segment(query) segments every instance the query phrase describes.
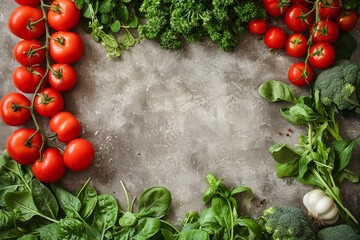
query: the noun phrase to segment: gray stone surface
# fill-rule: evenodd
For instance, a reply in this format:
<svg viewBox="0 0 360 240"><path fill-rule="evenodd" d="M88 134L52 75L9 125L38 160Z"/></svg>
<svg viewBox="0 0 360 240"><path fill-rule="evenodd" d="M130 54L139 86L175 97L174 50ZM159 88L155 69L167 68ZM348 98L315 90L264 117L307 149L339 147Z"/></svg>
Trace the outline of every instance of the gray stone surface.
<svg viewBox="0 0 360 240"><path fill-rule="evenodd" d="M85 52L81 61L74 65L78 73L78 83L73 90L64 94L66 101L66 110L73 112L82 122L82 136L94 143L96 150L96 157L90 169L82 173L68 172L62 182L69 190L81 186L88 178L92 178L91 182L99 191L113 194L122 201L124 197L119 181L123 180L132 196L138 196L146 188L159 185L167 187L171 191L173 198L172 212L169 219L178 224L188 210L200 210L204 207L201 198L207 185L204 178L208 172L213 172L231 186L245 185L253 189L256 199L250 203L245 201L242 212L254 216L258 215L265 207L275 204L284 204L302 207L301 199L304 193L311 189L290 179L286 180L278 179L275 172L275 163L267 150L270 145L278 141L283 142L296 143L299 135L304 129L288 124L279 114L280 104L270 104L259 96L257 90L260 84L269 79L277 79L287 81L286 74L288 67L297 60L287 57L283 51L276 55L269 52L265 45L254 36L245 34L242 38L240 46L232 53L224 53L210 43L190 44L185 49L175 52L171 52L160 49L157 43L145 41L125 52L121 58L116 60L108 60L102 46L96 43L80 29L76 29L84 41ZM0 40L2 53L0 57L1 80L0 97L8 93L16 90L11 81L12 71L18 66L12 55L12 49L19 39L11 34L6 27L8 16L16 5L12 0L0 1ZM350 210L360 218L360 184L345 184L342 187L344 199ZM353 137L360 131L360 119L354 118L339 118L344 136ZM7 126L0 122L0 148L5 148L6 138L16 128ZM351 166L352 170L360 175L359 152L358 146ZM290 137L278 136L278 131L285 132L290 128L293 132ZM360 64L360 49L354 54L354 60ZM359 39L359 26L353 33ZM47 129L47 120L41 120L43 127Z"/></svg>

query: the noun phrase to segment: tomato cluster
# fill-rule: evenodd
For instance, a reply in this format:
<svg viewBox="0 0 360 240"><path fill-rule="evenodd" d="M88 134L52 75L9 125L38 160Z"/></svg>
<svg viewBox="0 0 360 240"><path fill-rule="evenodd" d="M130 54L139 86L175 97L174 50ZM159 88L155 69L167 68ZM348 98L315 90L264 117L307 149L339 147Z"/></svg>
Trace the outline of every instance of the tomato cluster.
<svg viewBox="0 0 360 240"><path fill-rule="evenodd" d="M329 67L335 62L336 54L333 45L338 39L341 31L351 31L356 27L358 19L357 14L354 9L345 9L339 0L262 0L262 3L268 15L272 18L281 18L286 27L280 27L275 25L270 26L268 19L256 19L249 22L248 27L250 32L254 34L264 34L264 42L267 47L278 50L285 48L287 54L292 57L297 58L305 58L304 61L300 61L292 65L288 72L288 78L290 82L297 86L306 86L313 80L314 74L313 68L321 70Z"/></svg>
<svg viewBox="0 0 360 240"><path fill-rule="evenodd" d="M14 47L14 59L21 65L14 70L12 77L13 84L20 92L13 92L6 95L0 100L0 116L4 123L11 126L22 126L14 131L7 140L6 148L10 156L17 162L21 164L32 164L33 173L40 181L48 183L59 181L63 176L66 170L81 171L89 167L94 157L94 147L90 142L80 137L81 127L79 120L71 113L64 110L65 102L62 93L73 88L77 80L76 70L71 64L75 63L80 60L83 54L83 44L80 36L71 30L78 25L81 15L80 11L72 0L55 0L49 5L44 4L42 0L15 0L19 5L11 14L8 21L8 29L21 40ZM51 136L45 136L45 130L40 128L37 117L49 117ZM32 119L36 129L23 126ZM31 99L24 95L30 93Z"/></svg>

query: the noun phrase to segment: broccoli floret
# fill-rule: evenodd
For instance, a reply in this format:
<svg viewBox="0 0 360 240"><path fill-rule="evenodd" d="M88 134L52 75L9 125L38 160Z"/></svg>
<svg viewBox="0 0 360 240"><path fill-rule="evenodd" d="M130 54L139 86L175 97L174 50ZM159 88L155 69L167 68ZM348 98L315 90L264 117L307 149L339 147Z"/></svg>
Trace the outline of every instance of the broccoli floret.
<svg viewBox="0 0 360 240"><path fill-rule="evenodd" d="M360 70L356 63L348 60L342 60L337 63L334 67L327 69L321 72L316 79L315 84L315 88L320 89L320 94L321 102L325 105L330 106L334 106L337 110L342 111L352 110L357 109L357 112L360 108L359 100L360 74Z"/></svg>
<svg viewBox="0 0 360 240"><path fill-rule="evenodd" d="M265 210L264 211L260 220L259 223L262 226L263 230L269 234L273 240L315 240L316 236L315 232L308 218L299 208L287 206L272 206Z"/></svg>
<svg viewBox="0 0 360 240"><path fill-rule="evenodd" d="M360 235L359 235L353 230L351 226L344 224L343 224L336 226L332 227L328 227L324 228L319 231L317 236L318 238L318 240L337 240L341 239L352 240L360 240Z"/></svg>

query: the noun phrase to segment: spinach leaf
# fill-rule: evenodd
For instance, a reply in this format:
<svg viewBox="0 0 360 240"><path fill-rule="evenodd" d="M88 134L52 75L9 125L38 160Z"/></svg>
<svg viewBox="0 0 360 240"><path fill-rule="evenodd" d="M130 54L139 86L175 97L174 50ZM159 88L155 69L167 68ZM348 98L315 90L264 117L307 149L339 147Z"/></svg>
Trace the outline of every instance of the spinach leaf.
<svg viewBox="0 0 360 240"><path fill-rule="evenodd" d="M210 237L208 233L204 231L196 229L192 229L192 230L185 231L180 233L178 239L179 240L210 240Z"/></svg>
<svg viewBox="0 0 360 240"><path fill-rule="evenodd" d="M14 216L13 212L9 212L5 210L0 209L0 230L5 230L14 227Z"/></svg>
<svg viewBox="0 0 360 240"><path fill-rule="evenodd" d="M286 84L280 81L274 80L270 80L260 85L259 90L258 90L260 95L264 98L271 102L285 101L288 102L295 103L297 100L291 88Z"/></svg>
<svg viewBox="0 0 360 240"><path fill-rule="evenodd" d="M131 239L136 240L146 240L150 238L157 233L160 229L160 222L158 219L154 218L140 218L137 225L135 228L135 231L132 236Z"/></svg>
<svg viewBox="0 0 360 240"><path fill-rule="evenodd" d="M262 237L262 230L261 226L257 223L257 221L252 219L246 218L239 218L236 220L236 224L240 226L244 227L249 231L250 239L261 239Z"/></svg>
<svg viewBox="0 0 360 240"><path fill-rule="evenodd" d="M51 186L54 190L60 206L65 213L67 217L72 218L77 218L79 215L78 211L79 212L81 208L81 204L80 200L69 192L64 189L59 185L52 184Z"/></svg>
<svg viewBox="0 0 360 240"><path fill-rule="evenodd" d="M90 217L94 210L97 204L98 198L97 192L95 188L94 187L86 186L87 187L83 188L81 192L79 192L78 197L81 203L80 216L84 219L86 219Z"/></svg>
<svg viewBox="0 0 360 240"><path fill-rule="evenodd" d="M277 177L281 178L288 177L293 177L298 175L299 171L299 163L296 161L292 162L284 163L277 163L276 168Z"/></svg>
<svg viewBox="0 0 360 240"><path fill-rule="evenodd" d="M305 124L311 122L317 121L320 117L321 116L312 109L312 108L305 104L301 103L298 103L293 106L289 108L285 107L280 110L281 115L288 121L291 123L298 124Z"/></svg>
<svg viewBox="0 0 360 240"><path fill-rule="evenodd" d="M57 240L61 238L58 235L58 229L59 231L58 223L51 223L53 224L48 224L41 227L35 230L37 232L40 234L40 239L43 240Z"/></svg>
<svg viewBox="0 0 360 240"><path fill-rule="evenodd" d="M218 221L217 222L216 216L214 212L212 207L205 209L199 219L199 223L200 227L199 228L204 231L211 235L214 235L219 228L221 228Z"/></svg>
<svg viewBox="0 0 360 240"><path fill-rule="evenodd" d="M147 190L140 195L139 205L139 209L138 213L142 216L146 216L150 217L161 218L167 214L171 206L171 195L169 191L165 188L163 187L152 187Z"/></svg>
<svg viewBox="0 0 360 240"><path fill-rule="evenodd" d="M336 165L334 167L334 171L335 173L339 172L345 168L351 160L355 146L357 141L360 137L360 133L357 137L352 140L338 140L333 142L332 145L333 148L337 157Z"/></svg>
<svg viewBox="0 0 360 240"><path fill-rule="evenodd" d="M102 236L104 235L106 230L114 226L116 222L118 214L119 208L116 199L112 196L108 194L102 194L98 196L98 200L97 205L94 211L94 225L100 232Z"/></svg>
<svg viewBox="0 0 360 240"><path fill-rule="evenodd" d="M37 179L33 179L31 183L32 195L35 205L40 212L49 217L51 217L55 219L58 213L59 209L59 207L56 199L52 192L43 184L39 181Z"/></svg>
<svg viewBox="0 0 360 240"><path fill-rule="evenodd" d="M5 202L4 197L7 192L14 192L18 190L22 185L20 182L19 178L15 175L6 171L0 171L0 206L2 207L6 207L6 203Z"/></svg>
<svg viewBox="0 0 360 240"><path fill-rule="evenodd" d="M23 192L8 192L4 197L8 208L12 210L16 210L16 218L20 220L21 221L26 221L30 220L33 216L38 215L40 215L34 203L32 196L30 192L25 191Z"/></svg>

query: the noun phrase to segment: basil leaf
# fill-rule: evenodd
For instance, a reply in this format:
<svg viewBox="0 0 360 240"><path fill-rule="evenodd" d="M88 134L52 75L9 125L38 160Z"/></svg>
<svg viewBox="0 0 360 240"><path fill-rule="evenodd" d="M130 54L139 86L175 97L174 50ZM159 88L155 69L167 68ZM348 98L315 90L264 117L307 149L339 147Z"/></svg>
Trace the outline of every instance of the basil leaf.
<svg viewBox="0 0 360 240"><path fill-rule="evenodd" d="M293 103L297 101L297 100L291 88L286 84L280 81L274 80L270 80L260 85L259 90L258 90L260 95L264 98L271 102L273 102L284 101Z"/></svg>
<svg viewBox="0 0 360 240"><path fill-rule="evenodd" d="M311 108L305 104L302 103L298 103L293 106L289 108L282 108L280 111L281 114L285 119L291 123L298 124L305 124L307 123L317 121L320 116L318 113L314 112L312 108Z"/></svg>
<svg viewBox="0 0 360 240"><path fill-rule="evenodd" d="M196 229L192 229L192 230L185 231L180 233L178 239L179 240L210 240L210 237L208 233L204 231Z"/></svg>
<svg viewBox="0 0 360 240"><path fill-rule="evenodd" d="M360 137L360 135L358 135L355 139L351 140L338 140L333 142L332 145L338 160L335 164L335 172L338 172L342 170L347 166L351 159L353 154L353 151L355 147L357 141Z"/></svg>
<svg viewBox="0 0 360 240"><path fill-rule="evenodd" d="M359 176L352 172L352 171L345 169L343 169L335 175L336 182L342 183L341 182L345 179L353 183L355 183L359 182Z"/></svg>
<svg viewBox="0 0 360 240"><path fill-rule="evenodd" d="M257 221L252 219L246 218L239 218L236 220L236 224L240 226L245 227L249 230L250 234L250 236L252 236L254 237L249 239L262 239L262 229L260 225L256 222Z"/></svg>
<svg viewBox="0 0 360 240"><path fill-rule="evenodd" d="M281 178L288 177L293 177L297 175L298 175L299 169L299 165L297 161L293 162L285 163L277 163L276 168L277 177Z"/></svg>
<svg viewBox="0 0 360 240"><path fill-rule="evenodd" d="M117 20L113 22L110 26L111 31L115 33L119 32L121 28L121 24L119 20Z"/></svg>

